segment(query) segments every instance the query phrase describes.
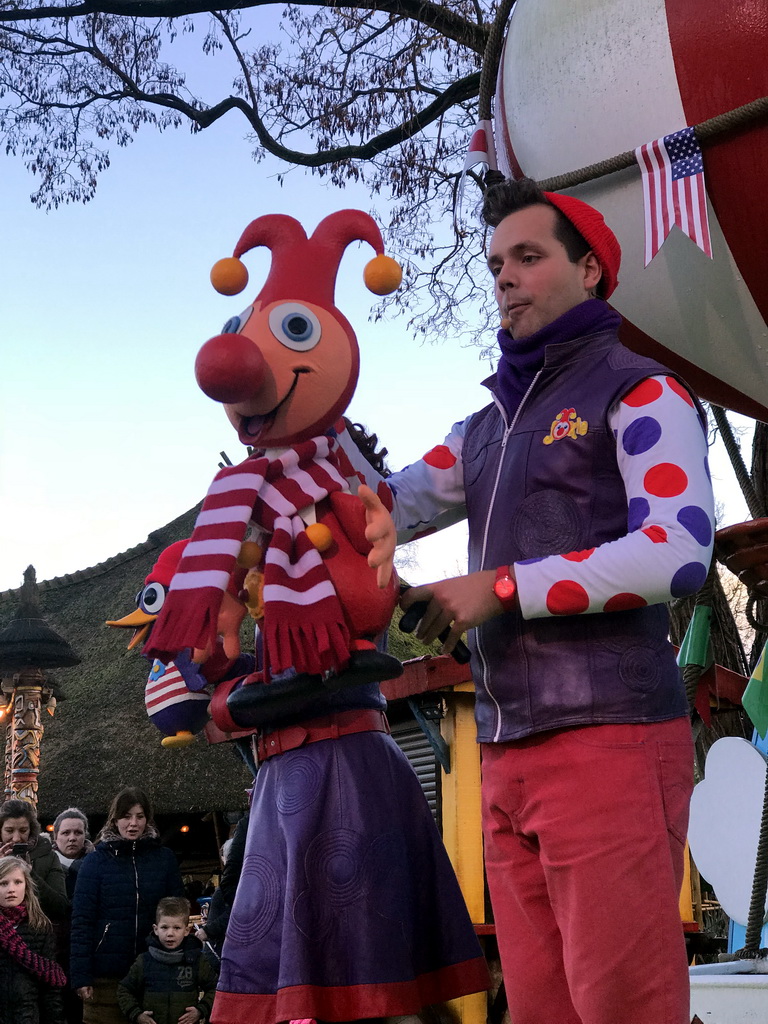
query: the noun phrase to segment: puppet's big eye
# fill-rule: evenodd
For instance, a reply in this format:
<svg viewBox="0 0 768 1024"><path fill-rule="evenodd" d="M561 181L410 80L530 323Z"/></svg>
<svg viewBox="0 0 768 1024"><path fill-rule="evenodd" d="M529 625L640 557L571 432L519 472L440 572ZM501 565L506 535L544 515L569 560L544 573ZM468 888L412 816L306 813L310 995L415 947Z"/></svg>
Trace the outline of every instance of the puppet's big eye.
<svg viewBox="0 0 768 1024"><path fill-rule="evenodd" d="M245 325L254 310L252 304L238 316L233 316L227 321L222 329L221 333L239 333Z"/></svg>
<svg viewBox="0 0 768 1024"><path fill-rule="evenodd" d="M272 309L269 315L269 325L272 332L281 344L295 351L308 351L317 345L321 336L321 326L317 317L306 307L299 303L284 303Z"/></svg>
<svg viewBox="0 0 768 1024"><path fill-rule="evenodd" d="M148 614L154 615L159 613L164 603L166 590L160 583L150 583L141 590L137 596L136 602L140 609Z"/></svg>

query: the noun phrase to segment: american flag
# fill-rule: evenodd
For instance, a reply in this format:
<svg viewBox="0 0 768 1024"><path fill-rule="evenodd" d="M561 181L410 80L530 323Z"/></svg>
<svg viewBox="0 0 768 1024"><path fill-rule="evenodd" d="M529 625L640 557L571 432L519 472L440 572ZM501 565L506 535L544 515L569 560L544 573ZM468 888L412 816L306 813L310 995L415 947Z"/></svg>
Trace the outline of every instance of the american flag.
<svg viewBox="0 0 768 1024"><path fill-rule="evenodd" d="M712 253L704 179L702 154L692 126L641 146L634 151L641 170L645 216L645 267L652 260L675 224L699 246L708 257L712 258Z"/></svg>

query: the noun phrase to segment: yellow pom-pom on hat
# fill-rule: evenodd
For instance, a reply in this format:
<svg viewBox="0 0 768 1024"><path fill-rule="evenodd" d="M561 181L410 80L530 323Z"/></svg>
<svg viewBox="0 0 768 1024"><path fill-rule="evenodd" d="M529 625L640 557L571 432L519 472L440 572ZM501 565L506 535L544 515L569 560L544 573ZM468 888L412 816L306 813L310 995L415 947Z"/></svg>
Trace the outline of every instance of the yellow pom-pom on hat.
<svg viewBox="0 0 768 1024"><path fill-rule="evenodd" d="M215 290L221 294L230 296L238 294L244 290L248 283L249 276L246 266L236 257L227 257L216 262L210 271L210 279Z"/></svg>
<svg viewBox="0 0 768 1024"><path fill-rule="evenodd" d="M367 288L375 294L380 295L390 294L400 286L402 279L402 269L396 260L383 254L379 254L364 267L364 282Z"/></svg>

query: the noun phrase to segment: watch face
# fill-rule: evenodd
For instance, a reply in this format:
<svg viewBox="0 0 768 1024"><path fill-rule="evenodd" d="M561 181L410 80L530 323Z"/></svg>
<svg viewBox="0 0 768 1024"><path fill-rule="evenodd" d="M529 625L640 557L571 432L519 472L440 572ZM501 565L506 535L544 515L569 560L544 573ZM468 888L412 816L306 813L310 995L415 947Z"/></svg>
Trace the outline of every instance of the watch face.
<svg viewBox="0 0 768 1024"><path fill-rule="evenodd" d="M495 581L494 588L495 595L502 601L509 600L515 596L516 590L516 583L509 577L505 577Z"/></svg>

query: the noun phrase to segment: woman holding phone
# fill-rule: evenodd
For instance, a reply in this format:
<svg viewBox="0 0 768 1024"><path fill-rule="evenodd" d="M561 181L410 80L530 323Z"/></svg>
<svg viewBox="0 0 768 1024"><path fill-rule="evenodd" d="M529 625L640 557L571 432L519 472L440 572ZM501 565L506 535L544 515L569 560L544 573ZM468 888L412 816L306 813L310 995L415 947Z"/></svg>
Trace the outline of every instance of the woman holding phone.
<svg viewBox="0 0 768 1024"><path fill-rule="evenodd" d="M17 855L31 867L32 877L36 884L39 898L43 913L55 923L66 918L70 905L66 889L66 876L48 837L41 834L41 828L33 805L22 799L9 799L0 806L0 856Z"/></svg>

